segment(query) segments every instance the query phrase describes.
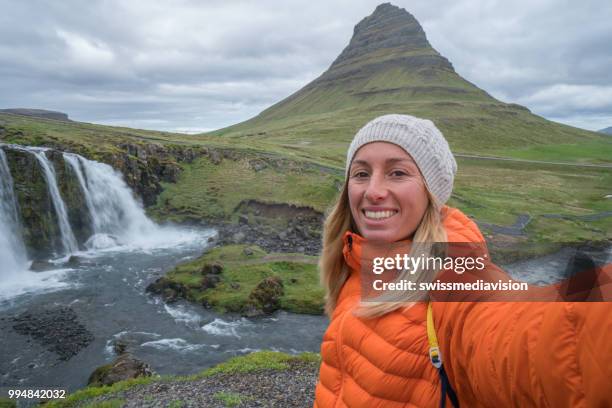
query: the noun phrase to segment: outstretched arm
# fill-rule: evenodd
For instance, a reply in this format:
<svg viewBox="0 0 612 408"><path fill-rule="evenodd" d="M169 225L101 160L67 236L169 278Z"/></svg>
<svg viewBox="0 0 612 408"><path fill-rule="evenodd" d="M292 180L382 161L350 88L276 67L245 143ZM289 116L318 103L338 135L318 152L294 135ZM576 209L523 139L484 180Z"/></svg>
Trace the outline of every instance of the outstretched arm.
<svg viewBox="0 0 612 408"><path fill-rule="evenodd" d="M463 406L497 407L501 406L574 407L605 407L612 405L612 303L548 303L522 302L512 303L476 302L466 303L434 303L434 318L446 370Z"/></svg>

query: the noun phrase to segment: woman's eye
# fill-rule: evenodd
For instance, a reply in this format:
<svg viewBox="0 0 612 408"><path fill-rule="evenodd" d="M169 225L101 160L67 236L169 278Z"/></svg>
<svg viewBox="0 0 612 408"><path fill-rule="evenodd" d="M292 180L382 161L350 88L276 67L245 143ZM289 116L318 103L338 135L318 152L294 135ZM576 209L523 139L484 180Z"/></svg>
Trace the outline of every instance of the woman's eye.
<svg viewBox="0 0 612 408"><path fill-rule="evenodd" d="M363 178L368 176L368 173L364 171L358 171L353 174L353 177L358 178Z"/></svg>
<svg viewBox="0 0 612 408"><path fill-rule="evenodd" d="M404 171L400 170L395 170L391 172L392 177L393 176L398 177L406 176L408 173Z"/></svg>

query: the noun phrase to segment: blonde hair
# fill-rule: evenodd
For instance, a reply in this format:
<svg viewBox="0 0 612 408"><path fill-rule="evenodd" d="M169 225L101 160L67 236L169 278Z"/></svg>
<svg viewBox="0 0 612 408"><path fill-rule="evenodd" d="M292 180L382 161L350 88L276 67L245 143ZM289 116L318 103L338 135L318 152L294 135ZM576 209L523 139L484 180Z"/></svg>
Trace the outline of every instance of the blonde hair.
<svg viewBox="0 0 612 408"><path fill-rule="evenodd" d="M331 317L335 308L341 290L349 275L349 270L343 255L343 236L346 231L357 232L354 220L351 213L348 195L348 178L339 196L326 219L324 224L322 252L319 261L320 280L326 292L325 301L325 312ZM428 256L432 250L432 243L446 242L447 235L442 223L442 218L441 214L442 206L426 186L426 191L428 198L428 204L422 219L413 236L413 244L411 254L417 252ZM401 298L386 299L382 302L362 302L356 312L360 317L374 317L383 315L399 308L412 305L417 299L412 297L408 294L403 294ZM423 279L428 279L431 274L418 274ZM403 278L400 274L399 279Z"/></svg>

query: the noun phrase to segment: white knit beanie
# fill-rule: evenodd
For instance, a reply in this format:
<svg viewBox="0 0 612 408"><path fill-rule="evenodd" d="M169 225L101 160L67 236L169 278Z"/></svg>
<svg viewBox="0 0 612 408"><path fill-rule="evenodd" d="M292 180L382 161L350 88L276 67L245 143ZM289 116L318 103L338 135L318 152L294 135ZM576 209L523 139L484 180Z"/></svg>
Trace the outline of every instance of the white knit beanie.
<svg viewBox="0 0 612 408"><path fill-rule="evenodd" d="M443 135L430 120L417 118L409 115L390 114L375 118L360 129L355 136L347 152L346 170L345 174L348 176L350 165L358 149L366 144L379 141L392 143L401 147L414 159L424 178L429 191L443 204L447 202L451 195L454 179L457 169L457 165L449 146Z"/></svg>

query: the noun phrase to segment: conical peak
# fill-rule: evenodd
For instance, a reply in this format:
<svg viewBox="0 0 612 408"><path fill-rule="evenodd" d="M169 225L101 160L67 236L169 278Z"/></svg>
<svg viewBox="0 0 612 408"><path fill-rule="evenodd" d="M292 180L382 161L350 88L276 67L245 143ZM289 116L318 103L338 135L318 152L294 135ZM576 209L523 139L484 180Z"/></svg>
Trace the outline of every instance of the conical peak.
<svg viewBox="0 0 612 408"><path fill-rule="evenodd" d="M423 29L415 17L405 10L389 3L383 3L378 6L372 14L362 20L355 26L353 35L348 46L343 51L331 66L341 64L347 61L379 50L400 48L405 51L410 51L431 48Z"/></svg>

